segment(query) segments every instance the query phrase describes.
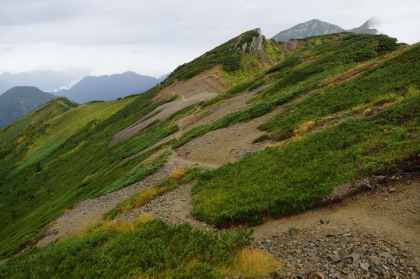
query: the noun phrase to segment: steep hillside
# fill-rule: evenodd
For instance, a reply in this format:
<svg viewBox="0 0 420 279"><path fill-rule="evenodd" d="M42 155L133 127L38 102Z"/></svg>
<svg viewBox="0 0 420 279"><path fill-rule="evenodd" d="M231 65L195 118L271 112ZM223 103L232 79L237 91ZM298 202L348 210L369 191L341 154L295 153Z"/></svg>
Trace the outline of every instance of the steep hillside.
<svg viewBox="0 0 420 279"><path fill-rule="evenodd" d="M136 94L144 92L155 86L159 82L157 78L142 75L132 72L127 72L120 74L97 76L89 76L85 77L69 89L64 89L56 92L57 95L64 96L73 101L80 103L84 103L90 101L99 100L104 101L109 100L113 100L133 94Z"/></svg>
<svg viewBox="0 0 420 279"><path fill-rule="evenodd" d="M49 120L63 113L72 108L77 107L77 104L74 103L65 98L58 98L50 101L46 104L26 115L22 118L6 127L0 130L0 146L7 144L19 135L32 126L41 126L44 122Z"/></svg>
<svg viewBox="0 0 420 279"><path fill-rule="evenodd" d="M35 87L25 86L18 86L12 88L1 95L0 96L0 129L15 121L32 111L38 107L44 104L50 100L58 97L49 93L44 92Z"/></svg>
<svg viewBox="0 0 420 279"><path fill-rule="evenodd" d="M174 71L162 84L143 94L111 102L88 103L69 110L48 121L25 130L0 148L0 210L4 217L0 221L0 250L4 258L24 248L38 246L0 266L0 276L19 276L22 267L31 263L34 276L52 276L45 266L54 266L56 274L72 273L76 276L96 276L115 277L128 276L217 278L242 274L249 277L278 276L340 276L351 273L362 278L390 258L405 258L380 274L382 278L390 278L396 269L405 277L415 274L420 258L417 218L401 214L400 224L393 223L394 214L375 212L383 221L358 220L350 205L333 210L354 218L359 227L351 227L347 219L333 227L308 226L296 213L312 209L366 189L384 189L380 181L414 180L404 186L411 196L419 194L417 173L420 144L420 60L420 45L398 46L395 39L382 35L362 35L343 33L278 43L265 39L258 29L244 33ZM405 206L416 212L417 206L391 198L388 205L372 191L367 199L376 202L375 208L395 207L396 212L405 212ZM349 247L334 247L334 252L317 250L326 235ZM299 252L294 237L305 238L307 247L313 247L315 257ZM317 262L310 269L301 270L292 262L298 256L303 263L307 257ZM254 226L256 240L249 247L251 231L233 232L238 225ZM402 231L397 237L409 246L389 244L398 239L391 234ZM373 248L368 252L358 252L366 242ZM404 187L391 185L388 193L395 193ZM373 208L362 200L357 203L362 208ZM291 227L282 226L285 214ZM380 222L392 224L388 227L380 226ZM218 228L227 229L225 233L216 232ZM151 214L169 224L153 219ZM306 228L320 232L311 234ZM330 221L322 216L324 224Z"/></svg>

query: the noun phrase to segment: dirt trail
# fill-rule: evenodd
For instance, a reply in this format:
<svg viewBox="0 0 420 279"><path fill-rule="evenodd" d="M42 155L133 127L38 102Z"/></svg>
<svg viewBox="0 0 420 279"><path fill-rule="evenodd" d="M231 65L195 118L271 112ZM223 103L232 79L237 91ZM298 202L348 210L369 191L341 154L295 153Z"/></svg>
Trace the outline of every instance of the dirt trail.
<svg viewBox="0 0 420 279"><path fill-rule="evenodd" d="M102 220L103 214L110 210L118 203L126 199L130 196L146 188L151 187L157 184L170 176L172 172L177 169L191 167L193 166L207 169L217 167L218 165L198 161L186 160L178 157L175 151L173 153L163 167L154 174L132 185L111 193L97 198L84 200L71 209L67 211L55 221L53 226L47 231L45 235L36 245L38 247L42 247L56 240L76 235L84 228L88 225Z"/></svg>
<svg viewBox="0 0 420 279"><path fill-rule="evenodd" d="M177 149L180 156L193 161L203 161L210 162L214 164L223 164L236 161L240 159L247 154L264 149L266 144L260 143L252 143L255 139L264 134L265 133L257 128L276 115L282 112L290 106L300 101L304 98L317 91L313 90L279 107L273 111L260 117L255 118L248 122L239 123L226 128L219 129L208 133L200 137L191 140ZM244 97L249 99L249 95Z"/></svg>
<svg viewBox="0 0 420 279"><path fill-rule="evenodd" d="M110 141L110 146L115 144L132 136L150 124L157 120L162 120L167 118L176 112L187 107L192 104L202 101L208 100L216 96L225 90L226 87L218 77L217 73L220 71L220 67L214 67L186 81L179 81L161 90L154 99L156 101L163 100L167 100L174 96L180 96L180 98L168 103L163 104L150 113L144 116L133 124L117 133Z"/></svg>
<svg viewBox="0 0 420 279"><path fill-rule="evenodd" d="M192 129L197 127L203 125L209 124L218 119L230 113L242 110L243 109L249 107L248 101L254 97L259 90L255 90L255 91L244 94L227 100L219 104L183 117L177 120L175 124L179 127L179 131L166 137L149 147L124 159L120 164L122 164L129 160L133 159L157 147L165 144L174 139L178 139L184 134Z"/></svg>

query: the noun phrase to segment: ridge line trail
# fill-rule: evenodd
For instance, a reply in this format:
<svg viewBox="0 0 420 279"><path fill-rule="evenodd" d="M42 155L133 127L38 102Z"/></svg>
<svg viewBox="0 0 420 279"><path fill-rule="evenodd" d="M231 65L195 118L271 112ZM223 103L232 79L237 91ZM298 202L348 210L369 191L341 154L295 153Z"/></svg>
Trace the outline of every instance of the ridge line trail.
<svg viewBox="0 0 420 279"><path fill-rule="evenodd" d="M88 225L102 220L103 214L112 209L118 203L126 199L130 196L147 188L152 187L169 177L174 170L187 167L200 166L206 169L218 167L219 165L202 162L189 160L180 158L175 151L164 165L155 173L147 177L140 181L114 192L95 198L87 199L77 204L72 208L63 213L60 217L55 220L42 239L40 239L36 245L38 247L43 247L52 242L60 238L65 238L77 235L84 228Z"/></svg>

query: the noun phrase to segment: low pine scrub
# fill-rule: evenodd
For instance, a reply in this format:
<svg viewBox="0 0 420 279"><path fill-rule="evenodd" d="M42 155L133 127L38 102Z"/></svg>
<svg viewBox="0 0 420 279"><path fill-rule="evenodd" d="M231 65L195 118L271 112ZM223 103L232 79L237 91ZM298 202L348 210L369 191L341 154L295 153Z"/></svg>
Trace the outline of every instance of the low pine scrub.
<svg viewBox="0 0 420 279"><path fill-rule="evenodd" d="M186 224L175 226L166 225L163 221L141 218L135 225L121 224L99 226L81 236L75 237L55 243L41 249L33 249L18 257L11 259L4 264L0 266L0 278L7 278L220 278L226 271L236 267L236 254L244 248L250 242L250 231L240 231L233 233L223 233L207 232L193 228ZM240 260L244 257L243 253L238 256ZM269 268L267 273L272 272Z"/></svg>

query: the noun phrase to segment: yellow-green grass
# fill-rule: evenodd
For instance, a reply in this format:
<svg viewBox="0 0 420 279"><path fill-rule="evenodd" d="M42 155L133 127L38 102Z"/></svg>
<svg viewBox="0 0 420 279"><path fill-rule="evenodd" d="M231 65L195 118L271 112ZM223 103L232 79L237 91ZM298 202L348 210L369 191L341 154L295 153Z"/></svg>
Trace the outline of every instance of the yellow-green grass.
<svg viewBox="0 0 420 279"><path fill-rule="evenodd" d="M43 136L36 139L33 144L31 144L24 158L20 162L19 167L22 168L35 162L40 158L45 156L56 148L77 131L85 126L92 121L99 121L104 120L130 103L136 98L134 96L113 101L103 102L91 102L83 104L56 117L48 120L45 124L47 127L43 133Z"/></svg>
<svg viewBox="0 0 420 279"><path fill-rule="evenodd" d="M37 109L33 111L17 121L2 129L0 129L0 146L8 143L14 139L21 134L32 125L54 118L77 106L77 104L73 103L68 100L64 98L58 98L51 101Z"/></svg>

